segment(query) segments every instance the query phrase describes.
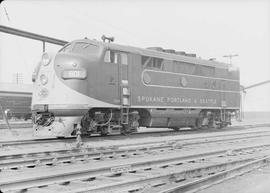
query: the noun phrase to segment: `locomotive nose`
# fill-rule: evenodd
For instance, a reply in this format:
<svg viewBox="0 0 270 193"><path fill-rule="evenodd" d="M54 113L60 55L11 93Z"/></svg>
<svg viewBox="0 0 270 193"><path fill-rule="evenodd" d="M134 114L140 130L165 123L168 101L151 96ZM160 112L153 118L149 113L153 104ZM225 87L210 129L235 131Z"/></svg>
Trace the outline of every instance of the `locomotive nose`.
<svg viewBox="0 0 270 193"><path fill-rule="evenodd" d="M87 94L88 90L88 87L87 82L90 80L88 79L94 75L90 75L92 66L94 66L97 62L98 61L94 58L86 58L82 56L73 54L58 54L55 59L54 66L56 75L59 79L59 80L70 88L75 90L83 94Z"/></svg>
<svg viewBox="0 0 270 193"><path fill-rule="evenodd" d="M70 71L71 73L64 74L65 75L78 75L77 77L75 76L74 78L83 79L87 78L83 76L78 76L81 75L83 75L83 73L72 73L73 72L85 71L86 72L89 65L94 62L94 59L85 58L77 55L78 56L74 55L76 56L69 54L58 54L55 59L54 65L56 74L61 73L62 73L61 76L62 76L64 71ZM68 77L64 77L64 79L68 79L70 78ZM70 77L71 80L72 78L73 77Z"/></svg>

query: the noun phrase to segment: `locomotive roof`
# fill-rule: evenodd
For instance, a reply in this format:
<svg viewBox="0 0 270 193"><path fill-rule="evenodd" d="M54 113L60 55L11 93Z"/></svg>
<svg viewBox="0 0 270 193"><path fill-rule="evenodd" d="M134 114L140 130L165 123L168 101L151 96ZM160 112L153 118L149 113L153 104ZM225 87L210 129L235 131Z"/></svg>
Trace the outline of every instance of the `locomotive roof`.
<svg viewBox="0 0 270 193"><path fill-rule="evenodd" d="M110 49L120 51L133 53L145 56L161 58L169 60L180 61L188 63L197 64L201 65L214 67L219 68L226 68L226 69L232 66L231 64L224 63L220 62L207 60L195 57L192 57L181 55L170 53L163 52L144 48L133 47L131 46L121 45L113 43L105 43L100 41L87 39L82 39L84 40L76 40L78 41L89 42L89 43L98 45L103 46L108 49Z"/></svg>

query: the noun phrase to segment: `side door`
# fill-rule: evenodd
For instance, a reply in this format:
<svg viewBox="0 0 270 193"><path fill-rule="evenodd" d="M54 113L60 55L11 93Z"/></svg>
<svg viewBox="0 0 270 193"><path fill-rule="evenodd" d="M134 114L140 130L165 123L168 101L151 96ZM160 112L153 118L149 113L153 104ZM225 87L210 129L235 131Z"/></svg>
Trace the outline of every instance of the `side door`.
<svg viewBox="0 0 270 193"><path fill-rule="evenodd" d="M98 90L99 91L99 95L104 101L115 104L116 105L120 105L119 82L119 61L117 52L112 50L106 50L105 54L104 59L103 67L101 68L101 72L98 76L100 86Z"/></svg>
<svg viewBox="0 0 270 193"><path fill-rule="evenodd" d="M221 109L221 120L224 121L225 121L226 118L226 114L225 113L227 105L226 100L226 92L224 92L226 89L226 81L222 80L221 79L220 88L220 97L221 105L220 103Z"/></svg>
<svg viewBox="0 0 270 193"><path fill-rule="evenodd" d="M117 52L118 69L119 90L120 102L121 106L126 106L126 107L130 106L130 97L131 92L129 82L129 76L128 71L129 73L129 68L128 53L123 52L119 52L118 54Z"/></svg>
<svg viewBox="0 0 270 193"><path fill-rule="evenodd" d="M222 80L221 79L220 86L220 97L221 105L220 103L221 108L226 108L227 104L226 103L226 92L224 92L226 89L226 81Z"/></svg>

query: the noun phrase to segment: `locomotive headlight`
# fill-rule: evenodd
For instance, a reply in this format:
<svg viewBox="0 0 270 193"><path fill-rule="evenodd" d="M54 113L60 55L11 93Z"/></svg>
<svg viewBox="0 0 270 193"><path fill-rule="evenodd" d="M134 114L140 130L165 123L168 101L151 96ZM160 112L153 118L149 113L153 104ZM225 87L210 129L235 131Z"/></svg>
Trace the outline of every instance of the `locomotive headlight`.
<svg viewBox="0 0 270 193"><path fill-rule="evenodd" d="M41 74L40 79L41 84L44 85L48 83L48 78L45 74Z"/></svg>
<svg viewBox="0 0 270 193"><path fill-rule="evenodd" d="M48 89L44 88L42 88L38 93L39 96L43 98L47 97L49 93Z"/></svg>
<svg viewBox="0 0 270 193"><path fill-rule="evenodd" d="M46 66L49 64L51 59L48 53L44 52L46 53L43 53L42 57L42 61L41 59L43 65Z"/></svg>

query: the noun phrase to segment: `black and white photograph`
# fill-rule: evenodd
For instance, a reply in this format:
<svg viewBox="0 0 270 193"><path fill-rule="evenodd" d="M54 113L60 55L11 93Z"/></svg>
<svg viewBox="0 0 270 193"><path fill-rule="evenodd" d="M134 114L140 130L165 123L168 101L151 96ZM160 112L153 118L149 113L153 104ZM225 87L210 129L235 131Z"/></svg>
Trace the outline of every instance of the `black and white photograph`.
<svg viewBox="0 0 270 193"><path fill-rule="evenodd" d="M0 193L261 193L270 193L270 0L93 0L0 0Z"/></svg>

